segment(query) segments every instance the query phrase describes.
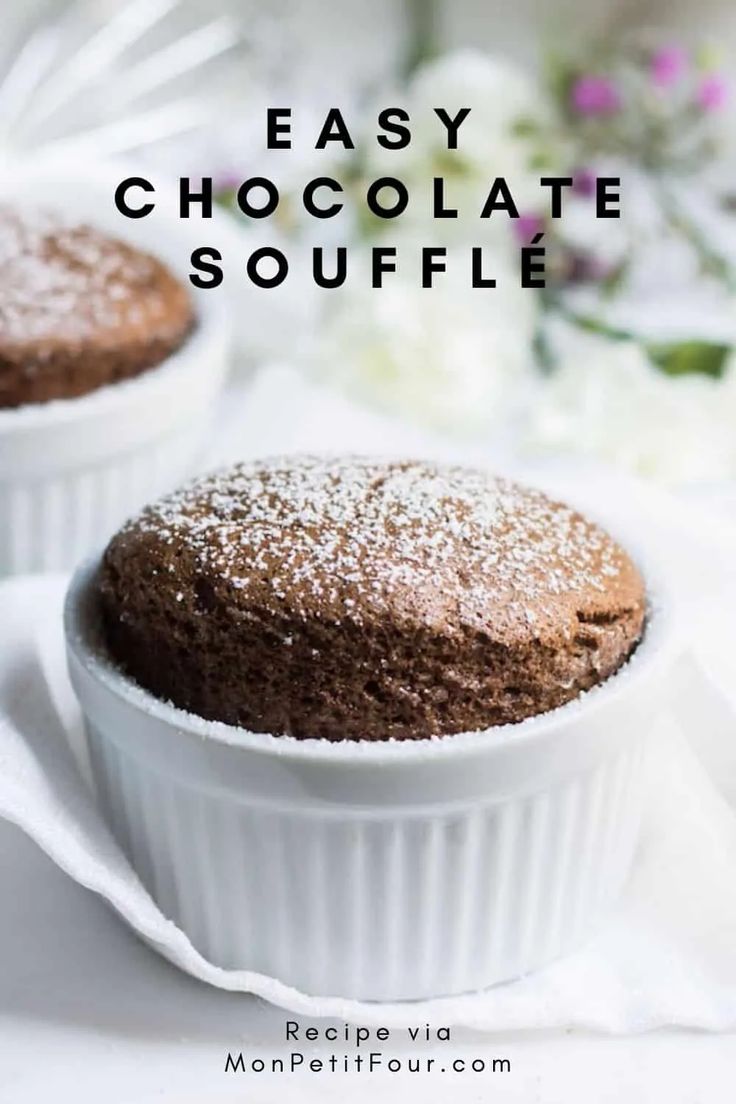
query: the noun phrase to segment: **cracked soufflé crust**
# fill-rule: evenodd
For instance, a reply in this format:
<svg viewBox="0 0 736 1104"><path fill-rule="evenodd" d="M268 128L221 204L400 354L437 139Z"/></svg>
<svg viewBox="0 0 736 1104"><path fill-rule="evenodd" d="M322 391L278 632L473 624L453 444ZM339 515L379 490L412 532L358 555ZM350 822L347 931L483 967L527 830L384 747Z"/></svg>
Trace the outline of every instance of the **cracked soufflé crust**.
<svg viewBox="0 0 736 1104"><path fill-rule="evenodd" d="M539 492L479 471L414 462L292 457L242 465L203 478L145 510L114 537L106 550L99 579L99 595L108 646L117 663L145 689L193 713L256 731L333 740L415 739L488 728L551 710L611 676L631 654L643 632L646 604L644 582L630 557L602 528Z"/></svg>
<svg viewBox="0 0 736 1104"><path fill-rule="evenodd" d="M0 408L78 397L106 385L130 378L156 366L182 345L194 324L193 306L185 286L157 258L88 226L65 223L60 216L41 210L19 210L0 206Z"/></svg>

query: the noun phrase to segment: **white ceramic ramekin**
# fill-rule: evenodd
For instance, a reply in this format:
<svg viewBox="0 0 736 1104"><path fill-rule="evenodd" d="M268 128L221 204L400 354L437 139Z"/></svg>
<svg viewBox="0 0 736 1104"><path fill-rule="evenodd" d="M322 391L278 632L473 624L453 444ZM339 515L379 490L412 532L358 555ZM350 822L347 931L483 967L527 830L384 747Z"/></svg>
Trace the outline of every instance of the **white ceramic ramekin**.
<svg viewBox="0 0 736 1104"><path fill-rule="evenodd" d="M181 349L157 367L131 380L99 389L83 397L0 410L0 575L70 568L102 544L129 515L181 481L189 472L204 443L227 365L227 325L219 302L197 299L198 325Z"/></svg>
<svg viewBox="0 0 736 1104"><path fill-rule="evenodd" d="M669 614L654 610L644 641L626 668L578 701L520 724L436 740L338 744L256 734L194 717L152 697L120 673L105 655L100 639L94 588L97 563L79 569L68 592L65 618L70 674L86 718L92 766L102 808L138 873L166 915L176 922L205 957L218 966L256 970L311 994L377 1000L417 999L478 989L525 973L575 947L596 925L619 893L631 862L646 785L645 759L661 705L673 647Z"/></svg>

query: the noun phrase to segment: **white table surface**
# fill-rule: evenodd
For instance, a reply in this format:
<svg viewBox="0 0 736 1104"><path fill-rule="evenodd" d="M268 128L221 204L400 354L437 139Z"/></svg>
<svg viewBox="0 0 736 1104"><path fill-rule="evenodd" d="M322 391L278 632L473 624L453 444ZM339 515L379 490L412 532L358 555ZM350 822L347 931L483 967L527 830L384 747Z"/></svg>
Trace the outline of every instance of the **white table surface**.
<svg viewBox="0 0 736 1104"><path fill-rule="evenodd" d="M211 989L185 976L140 943L100 900L70 881L18 830L0 821L0 1101L5 1104L145 1104L153 1101L199 1104L212 1101L269 1102L353 1101L415 1099L431 1104L446 1100L539 1102L545 1104L637 1104L725 1104L733 1101L736 1078L736 1037L669 1031L625 1040L573 1033L517 1033L491 1036L460 1032L430 1052L439 1057L506 1057L512 1062L510 1074L318 1074L224 1074L223 1067L228 1049L266 1057L283 1052L286 1014L255 999ZM407 1045L406 1036L398 1034L382 1047L386 1055L430 1054L427 1043ZM308 1057L331 1051L346 1053L345 1045L305 1044Z"/></svg>

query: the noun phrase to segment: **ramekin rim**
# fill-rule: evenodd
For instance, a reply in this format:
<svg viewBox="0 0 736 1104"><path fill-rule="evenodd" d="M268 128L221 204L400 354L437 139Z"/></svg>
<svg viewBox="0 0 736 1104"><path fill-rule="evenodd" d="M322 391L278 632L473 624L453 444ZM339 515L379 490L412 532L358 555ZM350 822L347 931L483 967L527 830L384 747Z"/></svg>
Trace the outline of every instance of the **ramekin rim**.
<svg viewBox="0 0 736 1104"><path fill-rule="evenodd" d="M659 577L645 573L649 606L645 634L628 660L609 678L561 706L516 722L483 729L418 739L350 740L334 741L255 732L223 722L207 720L155 696L126 675L97 642L91 643L92 627L84 622L83 603L93 600L89 594L101 562L99 553L81 564L74 573L68 587L64 605L64 629L67 646L90 676L126 705L178 731L217 744L280 759L309 760L330 765L373 766L426 761L441 757L482 752L500 754L506 749L551 736L576 715L601 709L627 686L638 685L651 669L668 659L674 639L674 614L667 588Z"/></svg>

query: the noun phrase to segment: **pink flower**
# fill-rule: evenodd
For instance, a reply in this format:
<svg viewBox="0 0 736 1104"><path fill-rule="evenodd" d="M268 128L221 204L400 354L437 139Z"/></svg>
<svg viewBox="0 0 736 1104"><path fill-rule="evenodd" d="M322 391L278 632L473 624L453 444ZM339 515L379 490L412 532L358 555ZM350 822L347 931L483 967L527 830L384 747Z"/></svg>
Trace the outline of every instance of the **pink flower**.
<svg viewBox="0 0 736 1104"><path fill-rule="evenodd" d="M611 267L593 254L570 250L565 258L566 264L563 273L564 282L570 284L576 284L594 282L599 283L605 280L611 273Z"/></svg>
<svg viewBox="0 0 736 1104"><path fill-rule="evenodd" d="M585 198L591 198L595 193L596 189L597 177L595 173L592 169L585 167L581 167L574 170L572 174L573 180L573 190L575 194Z"/></svg>
<svg viewBox="0 0 736 1104"><path fill-rule="evenodd" d="M650 72L653 83L663 89L673 87L684 75L688 65L688 53L683 47L674 44L660 48L652 55L650 63Z"/></svg>
<svg viewBox="0 0 736 1104"><path fill-rule="evenodd" d="M574 83L571 90L570 101L573 109L581 115L594 116L604 116L614 114L621 109L621 98L618 90L613 81L606 77L595 75L585 75L578 78Z"/></svg>
<svg viewBox="0 0 736 1104"><path fill-rule="evenodd" d="M717 111L724 106L728 98L728 86L726 80L718 74L711 74L703 78L696 89L696 102L703 111Z"/></svg>
<svg viewBox="0 0 736 1104"><path fill-rule="evenodd" d="M247 175L233 170L226 170L217 174L213 180L213 188L215 195L236 191Z"/></svg>
<svg viewBox="0 0 736 1104"><path fill-rule="evenodd" d="M514 234L519 245L526 245L530 243L536 235L543 232L545 228L544 217L530 212L520 214L518 218L513 220L513 228Z"/></svg>

